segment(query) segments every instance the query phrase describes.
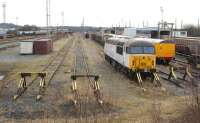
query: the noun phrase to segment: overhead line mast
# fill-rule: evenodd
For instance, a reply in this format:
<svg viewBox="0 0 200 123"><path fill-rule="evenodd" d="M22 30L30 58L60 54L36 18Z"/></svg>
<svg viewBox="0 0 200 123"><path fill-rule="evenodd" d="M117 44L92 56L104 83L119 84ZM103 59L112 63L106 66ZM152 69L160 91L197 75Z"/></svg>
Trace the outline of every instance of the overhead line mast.
<svg viewBox="0 0 200 123"><path fill-rule="evenodd" d="M6 3L3 3L2 8L3 6L3 23L6 23Z"/></svg>
<svg viewBox="0 0 200 123"><path fill-rule="evenodd" d="M46 25L47 27L46 28L47 32L47 36L50 36L50 31L49 33L50 29L49 31L50 21L50 0L46 0Z"/></svg>

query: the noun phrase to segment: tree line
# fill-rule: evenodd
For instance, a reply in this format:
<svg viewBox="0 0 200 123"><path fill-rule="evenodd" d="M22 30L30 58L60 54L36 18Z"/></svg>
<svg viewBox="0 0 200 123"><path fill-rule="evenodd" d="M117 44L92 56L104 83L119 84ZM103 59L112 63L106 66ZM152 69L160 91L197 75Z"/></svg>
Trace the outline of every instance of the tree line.
<svg viewBox="0 0 200 123"><path fill-rule="evenodd" d="M191 24L187 24L189 25L184 25L183 30L187 31L188 35L189 36L196 37L200 37L200 27L198 26L193 25Z"/></svg>

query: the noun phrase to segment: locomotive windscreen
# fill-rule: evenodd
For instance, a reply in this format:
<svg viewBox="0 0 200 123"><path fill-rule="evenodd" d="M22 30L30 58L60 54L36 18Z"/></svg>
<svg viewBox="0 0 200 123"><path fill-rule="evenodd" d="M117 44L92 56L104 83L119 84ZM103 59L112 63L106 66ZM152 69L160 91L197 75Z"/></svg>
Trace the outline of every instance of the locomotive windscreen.
<svg viewBox="0 0 200 123"><path fill-rule="evenodd" d="M144 47L144 54L154 54L154 47Z"/></svg>
<svg viewBox="0 0 200 123"><path fill-rule="evenodd" d="M154 54L154 47L127 47L127 53L130 54Z"/></svg>
<svg viewBox="0 0 200 123"><path fill-rule="evenodd" d="M127 49L127 53L130 54L143 54L143 48L141 47L128 47Z"/></svg>

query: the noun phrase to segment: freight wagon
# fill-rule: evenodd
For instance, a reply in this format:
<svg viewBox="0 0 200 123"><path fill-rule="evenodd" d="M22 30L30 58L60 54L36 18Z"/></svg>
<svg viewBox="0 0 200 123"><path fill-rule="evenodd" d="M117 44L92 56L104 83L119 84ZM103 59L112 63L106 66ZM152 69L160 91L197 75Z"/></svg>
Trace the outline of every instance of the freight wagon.
<svg viewBox="0 0 200 123"><path fill-rule="evenodd" d="M175 40L176 48L176 52L182 55L186 55L188 58L189 62L196 66L198 68L200 68L200 38L188 37L186 38L176 38Z"/></svg>

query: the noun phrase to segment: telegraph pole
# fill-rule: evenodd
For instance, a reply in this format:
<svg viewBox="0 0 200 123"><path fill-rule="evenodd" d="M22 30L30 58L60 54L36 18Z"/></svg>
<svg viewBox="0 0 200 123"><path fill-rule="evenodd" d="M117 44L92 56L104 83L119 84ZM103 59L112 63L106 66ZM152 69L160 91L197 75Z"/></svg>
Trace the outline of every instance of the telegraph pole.
<svg viewBox="0 0 200 123"><path fill-rule="evenodd" d="M47 35L48 35L49 22L49 16L48 18L49 15L49 11L48 0L46 0L46 23Z"/></svg>
<svg viewBox="0 0 200 123"><path fill-rule="evenodd" d="M200 25L199 19L198 17L198 34L200 30L199 27L200 29L199 25L200 27L199 23Z"/></svg>
<svg viewBox="0 0 200 123"><path fill-rule="evenodd" d="M143 29L145 26L145 22L143 20Z"/></svg>
<svg viewBox="0 0 200 123"><path fill-rule="evenodd" d="M131 21L129 19L129 27L131 27Z"/></svg>
<svg viewBox="0 0 200 123"><path fill-rule="evenodd" d="M84 20L84 16L81 24L82 29L82 33L84 33L85 30L84 29L85 24Z"/></svg>
<svg viewBox="0 0 200 123"><path fill-rule="evenodd" d="M18 17L16 17L16 25L18 25Z"/></svg>
<svg viewBox="0 0 200 123"><path fill-rule="evenodd" d="M162 6L160 8L161 15L161 19L162 27L164 26L164 10Z"/></svg>
<svg viewBox="0 0 200 123"><path fill-rule="evenodd" d="M183 29L183 20L181 20L181 29Z"/></svg>
<svg viewBox="0 0 200 123"><path fill-rule="evenodd" d="M47 36L50 36L49 28L50 24L50 0L46 0L46 24Z"/></svg>
<svg viewBox="0 0 200 123"><path fill-rule="evenodd" d="M61 12L62 22L62 26L64 26L64 11Z"/></svg>
<svg viewBox="0 0 200 123"><path fill-rule="evenodd" d="M177 28L177 18L175 18L175 31Z"/></svg>
<svg viewBox="0 0 200 123"><path fill-rule="evenodd" d="M2 8L3 6L3 23L6 23L6 3L3 3Z"/></svg>
<svg viewBox="0 0 200 123"><path fill-rule="evenodd" d="M82 22L81 26L84 27L84 16Z"/></svg>
<svg viewBox="0 0 200 123"><path fill-rule="evenodd" d="M61 12L61 16L62 26L61 24L62 28L61 26L63 32L64 30L64 11Z"/></svg>
<svg viewBox="0 0 200 123"><path fill-rule="evenodd" d="M48 15L49 19L48 17L49 21L49 26L51 26L51 0L49 0L48 3L48 11L49 17Z"/></svg>
<svg viewBox="0 0 200 123"><path fill-rule="evenodd" d="M147 23L147 27L149 27L149 22L147 21L146 25Z"/></svg>

